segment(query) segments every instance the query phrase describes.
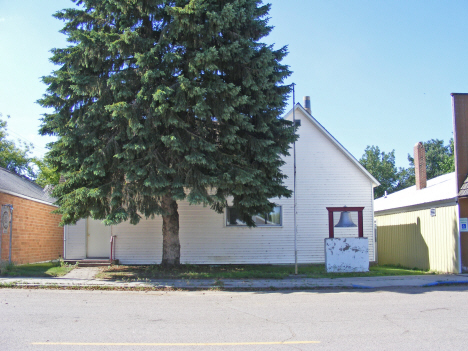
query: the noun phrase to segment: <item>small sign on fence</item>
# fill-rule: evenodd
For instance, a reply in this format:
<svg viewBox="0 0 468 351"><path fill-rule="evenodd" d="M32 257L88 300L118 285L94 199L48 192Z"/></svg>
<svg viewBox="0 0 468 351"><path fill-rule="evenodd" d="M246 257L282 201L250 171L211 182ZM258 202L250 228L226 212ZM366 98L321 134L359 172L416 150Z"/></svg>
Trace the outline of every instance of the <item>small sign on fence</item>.
<svg viewBox="0 0 468 351"><path fill-rule="evenodd" d="M459 218L459 228L460 232L468 232L468 218Z"/></svg>

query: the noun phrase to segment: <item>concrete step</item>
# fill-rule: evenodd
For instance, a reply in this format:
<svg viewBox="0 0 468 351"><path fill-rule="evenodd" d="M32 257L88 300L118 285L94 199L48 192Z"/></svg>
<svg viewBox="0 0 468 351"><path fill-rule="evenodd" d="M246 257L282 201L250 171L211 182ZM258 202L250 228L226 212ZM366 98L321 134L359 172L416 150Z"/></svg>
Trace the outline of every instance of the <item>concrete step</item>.
<svg viewBox="0 0 468 351"><path fill-rule="evenodd" d="M110 259L84 259L80 260L64 260L66 263L71 264L77 264L79 268L80 267L103 267L111 265L113 262L112 263Z"/></svg>
<svg viewBox="0 0 468 351"><path fill-rule="evenodd" d="M94 263L84 262L86 263L80 262L78 263L78 267L105 267L111 265L110 261L109 261L105 263Z"/></svg>

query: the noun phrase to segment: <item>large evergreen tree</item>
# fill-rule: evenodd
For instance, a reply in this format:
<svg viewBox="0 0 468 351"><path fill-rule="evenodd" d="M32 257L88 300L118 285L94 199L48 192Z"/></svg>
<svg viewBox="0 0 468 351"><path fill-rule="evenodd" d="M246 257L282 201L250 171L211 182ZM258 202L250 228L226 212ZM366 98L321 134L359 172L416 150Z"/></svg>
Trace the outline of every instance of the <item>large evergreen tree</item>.
<svg viewBox="0 0 468 351"><path fill-rule="evenodd" d="M259 41L272 30L266 23L269 6L253 0L74 0L79 7L58 12L54 16L66 22L62 31L72 45L63 49L54 49L52 61L61 67L43 80L48 86L47 94L38 102L43 106L53 108L54 112L44 116L40 133L59 136L51 146L49 161L67 180L55 188L63 224L72 223L88 216L113 224L128 220L134 225L143 217L163 216L163 264L172 265L180 262L178 201L207 205L221 213L227 204L226 198L232 195L234 205L243 220L253 226L252 215L271 211L273 205L268 199L279 196L290 196L291 192L283 184L284 174L279 170L295 136L292 124L280 118L289 89L282 81L291 73L280 62L286 53L285 47L277 51Z"/></svg>

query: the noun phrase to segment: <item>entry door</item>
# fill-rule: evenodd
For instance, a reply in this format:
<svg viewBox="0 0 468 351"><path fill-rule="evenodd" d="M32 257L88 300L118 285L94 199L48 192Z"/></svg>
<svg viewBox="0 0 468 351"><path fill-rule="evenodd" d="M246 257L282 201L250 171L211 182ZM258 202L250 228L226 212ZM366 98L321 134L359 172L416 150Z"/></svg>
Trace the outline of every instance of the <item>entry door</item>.
<svg viewBox="0 0 468 351"><path fill-rule="evenodd" d="M101 221L88 218L87 222L87 258L110 258L110 248L111 226L105 226Z"/></svg>

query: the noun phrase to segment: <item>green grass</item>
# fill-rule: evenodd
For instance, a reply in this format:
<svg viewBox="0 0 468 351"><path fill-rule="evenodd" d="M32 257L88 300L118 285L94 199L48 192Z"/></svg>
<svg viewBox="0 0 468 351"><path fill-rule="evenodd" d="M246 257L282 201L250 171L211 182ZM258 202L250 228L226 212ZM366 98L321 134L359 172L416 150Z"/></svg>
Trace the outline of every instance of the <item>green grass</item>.
<svg viewBox="0 0 468 351"><path fill-rule="evenodd" d="M110 267L98 274L96 278L104 279L127 280L166 279L282 279L294 275L294 266L290 265L182 265L172 268L166 268L159 265L139 266L131 266L118 265ZM299 272L300 276L311 278L365 277L378 276L413 275L429 274L429 272L420 270L394 266L374 266L370 267L370 271L365 273L327 273L323 264L319 265L303 265L299 266Z"/></svg>
<svg viewBox="0 0 468 351"><path fill-rule="evenodd" d="M8 262L0 262L0 276L27 277L57 277L62 276L71 271L75 267L73 266L61 264L60 262L50 262L30 264L20 265L9 264Z"/></svg>

